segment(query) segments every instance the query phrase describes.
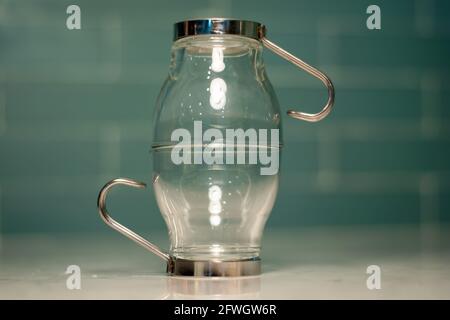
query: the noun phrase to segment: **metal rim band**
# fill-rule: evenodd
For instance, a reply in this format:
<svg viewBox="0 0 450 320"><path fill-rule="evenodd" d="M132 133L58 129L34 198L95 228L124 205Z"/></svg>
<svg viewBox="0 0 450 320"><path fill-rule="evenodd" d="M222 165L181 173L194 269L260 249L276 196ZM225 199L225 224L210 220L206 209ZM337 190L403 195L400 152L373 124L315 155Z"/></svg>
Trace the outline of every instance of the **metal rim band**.
<svg viewBox="0 0 450 320"><path fill-rule="evenodd" d="M173 258L168 262L167 269L167 273L172 276L219 277L227 277L250 276L261 274L261 262L259 258L231 261L219 261L209 260L201 261Z"/></svg>
<svg viewBox="0 0 450 320"><path fill-rule="evenodd" d="M237 35L259 40L261 37L261 32L264 28L261 23L251 21L220 18L205 18L207 19L188 20L175 23L174 28L174 41L190 36L201 35L226 35L224 34L233 35Z"/></svg>

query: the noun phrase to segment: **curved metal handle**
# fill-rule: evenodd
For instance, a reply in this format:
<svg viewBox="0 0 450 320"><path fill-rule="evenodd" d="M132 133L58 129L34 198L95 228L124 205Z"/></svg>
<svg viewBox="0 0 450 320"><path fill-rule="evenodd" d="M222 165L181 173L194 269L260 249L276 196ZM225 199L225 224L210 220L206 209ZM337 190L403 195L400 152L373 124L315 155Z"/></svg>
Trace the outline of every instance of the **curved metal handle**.
<svg viewBox="0 0 450 320"><path fill-rule="evenodd" d="M97 204L100 216L105 223L114 229L135 242L151 252L155 254L167 262L171 261L169 255L165 253L155 245L151 243L142 237L126 227L114 220L109 214L106 208L106 198L109 190L116 185L124 185L133 187L138 188L145 188L146 184L145 183L123 178L119 178L110 181L102 188L99 194Z"/></svg>
<svg viewBox="0 0 450 320"><path fill-rule="evenodd" d="M300 59L291 54L275 44L266 38L265 33L265 27L263 26L260 31L260 39L264 46L276 54L312 75L322 81L328 90L328 98L327 102L320 112L313 114L305 113L293 110L290 110L286 113L293 118L310 122L316 122L321 120L327 116L331 111L334 104L334 100L335 96L334 87L330 79L323 73L317 69L309 65Z"/></svg>

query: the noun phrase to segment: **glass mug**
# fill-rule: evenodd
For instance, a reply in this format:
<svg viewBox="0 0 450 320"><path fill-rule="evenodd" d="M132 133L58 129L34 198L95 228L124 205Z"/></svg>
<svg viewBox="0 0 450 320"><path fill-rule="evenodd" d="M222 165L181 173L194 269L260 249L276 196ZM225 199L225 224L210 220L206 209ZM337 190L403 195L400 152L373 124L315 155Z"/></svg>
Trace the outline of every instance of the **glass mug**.
<svg viewBox="0 0 450 320"><path fill-rule="evenodd" d="M106 197L109 190L116 185L144 188L144 183L128 179L116 179L109 182L102 188L98 198L99 213L105 223L166 261L168 275L197 276L244 276L260 274L260 244L264 226L276 199L279 176L278 169L280 152L282 145L280 109L276 96L267 76L262 58L263 46L324 82L328 90L328 101L319 113L311 114L290 110L287 114L296 119L314 122L321 120L329 114L334 102L334 87L327 76L279 47L267 39L265 26L256 22L216 18L183 21L175 24L171 63L168 77L161 90L156 106L152 151L153 163L153 187L158 206L167 225L171 244L169 254L111 218L106 209Z"/></svg>

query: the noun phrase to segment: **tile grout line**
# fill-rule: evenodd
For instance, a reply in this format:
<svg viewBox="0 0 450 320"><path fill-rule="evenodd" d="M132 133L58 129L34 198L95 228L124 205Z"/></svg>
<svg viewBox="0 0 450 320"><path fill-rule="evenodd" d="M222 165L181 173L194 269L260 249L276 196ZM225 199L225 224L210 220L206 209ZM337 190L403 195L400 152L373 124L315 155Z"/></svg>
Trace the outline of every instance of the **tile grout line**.
<svg viewBox="0 0 450 320"><path fill-rule="evenodd" d="M336 190L339 184L339 136L337 130L327 128L318 129L316 136L317 137L318 157L317 186L320 190ZM330 65L335 64L338 59L336 52L339 50L332 50L337 44L329 39L329 36L336 36L340 34L340 30L334 25L329 25L328 20L320 19L319 20L316 27L317 31L317 45L318 65L320 66L325 64Z"/></svg>
<svg viewBox="0 0 450 320"><path fill-rule="evenodd" d="M100 129L100 134L99 138L100 142L99 155L99 164L101 175L100 173L99 179L100 179L99 183L102 184L106 183L108 179L109 180L117 177L120 175L121 157L121 130L118 124L111 124L107 126Z"/></svg>
<svg viewBox="0 0 450 320"><path fill-rule="evenodd" d="M4 88L3 88L1 89L0 90L0 137L4 135L5 134L7 129L6 110L6 92Z"/></svg>
<svg viewBox="0 0 450 320"><path fill-rule="evenodd" d="M415 11L414 21L417 34L423 37L429 37L433 35L435 28L434 24L435 10L435 2L432 0L416 0L414 4L414 13Z"/></svg>

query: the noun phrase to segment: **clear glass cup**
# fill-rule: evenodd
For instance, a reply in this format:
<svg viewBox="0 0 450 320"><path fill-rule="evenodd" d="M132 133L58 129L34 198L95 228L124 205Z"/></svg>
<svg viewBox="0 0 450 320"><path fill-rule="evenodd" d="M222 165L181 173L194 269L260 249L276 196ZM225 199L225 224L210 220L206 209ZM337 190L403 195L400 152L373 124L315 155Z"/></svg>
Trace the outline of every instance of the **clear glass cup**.
<svg viewBox="0 0 450 320"><path fill-rule="evenodd" d="M256 40L234 35L222 36L203 35L176 41L173 46L169 77L165 82L157 102L154 130L153 157L154 176L153 181L157 202L168 227L171 241L170 255L177 258L197 260L219 259L224 260L240 260L258 257L263 229L275 201L278 187L278 174L260 175L261 164L174 164L170 157L175 143L170 138L176 128L186 128L194 135L194 121L201 121L203 132L210 128L220 131L225 140L216 142L225 149L232 148L236 155L240 153L248 159L251 152L260 152L259 148L279 148L269 144L247 145L238 150L235 144L226 140L226 129L280 129L280 111L276 96L266 74L262 58L262 45ZM189 157L194 158L196 151L193 150ZM208 145L204 141L200 147L204 148Z"/></svg>
<svg viewBox="0 0 450 320"><path fill-rule="evenodd" d="M262 24L250 21L216 18L176 22L168 77L162 87L155 109L154 138L152 146L153 170L153 187L159 208L167 225L171 243L169 252L165 252L150 242L111 218L106 208L106 197L112 186L121 185L142 188L146 184L134 180L121 178L112 180L103 187L97 200L101 218L110 226L166 261L169 275L212 276L239 276L260 274L260 253L262 232L275 202L278 189L280 157L282 142L280 108L274 91L268 79L262 57L263 46L322 81L328 89L328 101L319 113L310 114L289 109L288 115L295 119L313 122L319 121L328 115L334 103L334 87L327 76L268 40L265 35L266 29Z"/></svg>

